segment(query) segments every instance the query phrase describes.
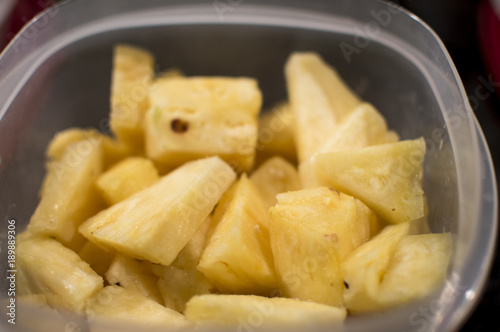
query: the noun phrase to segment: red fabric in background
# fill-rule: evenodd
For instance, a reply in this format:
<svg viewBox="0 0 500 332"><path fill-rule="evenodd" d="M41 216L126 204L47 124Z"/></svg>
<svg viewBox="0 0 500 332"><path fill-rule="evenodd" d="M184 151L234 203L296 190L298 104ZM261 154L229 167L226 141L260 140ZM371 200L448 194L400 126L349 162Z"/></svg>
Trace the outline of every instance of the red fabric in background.
<svg viewBox="0 0 500 332"><path fill-rule="evenodd" d="M486 0L484 0L479 4L478 15L478 35L483 58L486 65L487 69L492 75L496 86L493 86L496 90L497 95L500 96L500 88L496 82L500 82L500 19L497 15L490 2Z"/></svg>
<svg viewBox="0 0 500 332"><path fill-rule="evenodd" d="M35 15L56 3L56 1L52 0L18 0L16 5L12 12L10 24L8 33L7 38L9 42L23 26L32 19Z"/></svg>

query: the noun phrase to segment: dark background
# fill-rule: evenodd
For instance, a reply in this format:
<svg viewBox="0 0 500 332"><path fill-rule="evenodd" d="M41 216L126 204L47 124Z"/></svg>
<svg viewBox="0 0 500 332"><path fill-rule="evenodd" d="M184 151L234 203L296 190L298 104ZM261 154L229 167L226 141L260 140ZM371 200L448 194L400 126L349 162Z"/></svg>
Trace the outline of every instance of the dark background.
<svg viewBox="0 0 500 332"><path fill-rule="evenodd" d="M468 96L475 96L477 87L483 85L482 91L492 87L485 87L484 82L491 73L484 54L488 51L478 43L483 32L477 26L484 18L482 9L484 9L486 1L468 0L393 0L408 9L429 24L441 38L446 46L459 72ZM499 245L496 249L497 253L485 291L478 306L472 315L460 331L500 331L500 322L496 321L500 313L500 264ZM497 147L500 142L500 100L497 94L493 92L483 100L476 99L471 103L488 142L497 174L499 174L500 160L500 151ZM3 47L2 43L11 38L17 30L37 12L57 1L53 0L40 1L34 0L18 0L18 4L13 13L13 19L7 28L7 36L0 36L0 51ZM500 83L500 77L495 77L492 81ZM500 44L500 39L495 42ZM494 60L500 62L500 58Z"/></svg>

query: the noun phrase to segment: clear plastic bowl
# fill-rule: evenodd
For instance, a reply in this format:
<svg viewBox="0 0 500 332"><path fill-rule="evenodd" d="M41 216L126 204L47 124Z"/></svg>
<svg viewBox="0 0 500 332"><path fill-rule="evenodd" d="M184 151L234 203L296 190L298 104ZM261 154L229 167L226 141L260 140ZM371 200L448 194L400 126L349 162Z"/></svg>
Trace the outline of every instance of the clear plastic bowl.
<svg viewBox="0 0 500 332"><path fill-rule="evenodd" d="M466 97L461 81L443 44L430 28L411 13L386 3L369 0L309 1L260 0L173 1L153 0L88 0L67 2L40 15L25 28L0 56L0 212L2 219L0 265L3 271L7 270L6 244L7 220L16 219L18 232L25 227L37 204L38 193L44 172L44 150L50 138L58 131L73 126L107 128L112 47L115 43L124 42L147 47L156 55L160 70L176 65L188 74L205 75L246 75L258 78L267 106L286 97L283 66L291 51L310 50L319 52L363 98L373 103L385 115L391 128L397 130L404 139L425 136L428 151L424 166L424 187L428 201L430 226L435 231L449 230L455 234L456 241L451 270L444 287L425 299L378 314L349 318L345 325L345 331L450 331L458 328L472 311L482 291L491 264L496 236L497 204L496 184L488 148ZM37 329L49 329L45 323L55 318L33 312L27 317L18 317L17 326L30 320ZM75 318L67 318L66 330L78 327L85 331L84 322ZM10 327L5 316L0 321L5 328ZM8 289L7 281L2 279L2 289Z"/></svg>

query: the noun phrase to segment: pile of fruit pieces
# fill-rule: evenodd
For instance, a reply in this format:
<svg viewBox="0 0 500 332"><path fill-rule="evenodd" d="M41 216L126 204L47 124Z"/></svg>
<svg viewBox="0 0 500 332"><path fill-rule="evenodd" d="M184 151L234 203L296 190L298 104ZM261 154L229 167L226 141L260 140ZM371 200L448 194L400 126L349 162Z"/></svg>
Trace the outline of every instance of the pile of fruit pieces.
<svg viewBox="0 0 500 332"><path fill-rule="evenodd" d="M18 250L20 300L87 315L89 324L131 322L164 327L186 327L211 325L248 326L339 324L350 314L378 311L422 297L443 283L449 264L452 246L450 233L429 234L425 220L425 201L421 183L425 146L423 138L401 141L374 106L359 99L328 64L315 53L293 53L287 61L285 69L289 100L260 115L262 97L256 79L241 77L185 77L176 69L154 76L155 58L146 50L119 44L114 51L112 80L110 125L116 139L92 129L72 128L55 135L47 150L47 174L41 190L41 199L25 233L20 236Z"/></svg>

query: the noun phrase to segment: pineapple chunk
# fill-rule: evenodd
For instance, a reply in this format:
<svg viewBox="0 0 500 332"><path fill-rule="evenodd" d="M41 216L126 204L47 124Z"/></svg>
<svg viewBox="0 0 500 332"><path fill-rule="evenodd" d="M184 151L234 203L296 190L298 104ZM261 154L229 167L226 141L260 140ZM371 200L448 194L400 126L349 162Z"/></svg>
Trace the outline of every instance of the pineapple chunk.
<svg viewBox="0 0 500 332"><path fill-rule="evenodd" d="M351 89L345 84L333 68L323 61L319 55L314 53L292 53L286 64L285 69L289 100L296 118L295 142L297 146L299 162L303 162L315 154L324 143L326 138L338 129L339 125L361 102Z"/></svg>
<svg viewBox="0 0 500 332"><path fill-rule="evenodd" d="M148 187L157 181L159 178L158 172L152 162L147 159L139 157L131 157L122 161L100 176L96 181L96 185L102 196L110 205L113 205Z"/></svg>
<svg viewBox="0 0 500 332"><path fill-rule="evenodd" d="M157 286L158 281L158 277L152 272L151 263L147 261L140 261L118 254L113 261L105 275L107 280L111 285L116 284L133 291L137 292L153 301L163 304L162 297Z"/></svg>
<svg viewBox="0 0 500 332"><path fill-rule="evenodd" d="M149 107L149 90L153 80L155 61L153 55L147 51L139 48L125 45L117 45L114 49L113 66L110 103L111 101L110 126L116 137L134 149L138 148L142 145L143 139L143 135L142 124L145 112Z"/></svg>
<svg viewBox="0 0 500 332"><path fill-rule="evenodd" d="M450 233L443 233L441 234L432 234L412 235L404 236L398 243L395 253L383 278L379 290L379 301L383 307L389 307L423 297L440 285L446 277L448 268L450 262L452 247L452 239Z"/></svg>
<svg viewBox="0 0 500 332"><path fill-rule="evenodd" d="M269 158L275 156L280 156L293 163L297 163L297 155L294 137L295 115L291 107L286 103L281 103L270 110L262 114L259 118L258 127L257 157L257 161L264 161Z"/></svg>
<svg viewBox="0 0 500 332"><path fill-rule="evenodd" d="M187 304L185 315L188 319L201 325L234 327L238 326L238 330L253 330L253 328L281 328L285 327L302 328L307 327L313 332L315 326L327 325L342 323L346 316L346 309L338 308L316 303L284 298L269 298L251 295L202 295L193 297Z"/></svg>
<svg viewBox="0 0 500 332"><path fill-rule="evenodd" d="M100 247L91 241L87 241L83 246L78 252L78 254L81 258L83 260L89 264L91 268L101 276L104 277L105 273L108 269L115 256L114 253Z"/></svg>
<svg viewBox="0 0 500 332"><path fill-rule="evenodd" d="M120 161L132 155L140 154L140 150L133 150L127 145L121 141L115 139L111 137L106 135L102 135L103 142L104 166L104 170L106 170Z"/></svg>
<svg viewBox="0 0 500 332"><path fill-rule="evenodd" d="M342 306L343 302L342 292L343 288L343 281L340 272L340 264L350 252L369 239L369 217L366 213L367 209L358 209L358 205L363 204L352 197L324 187L303 190L278 195L278 204L270 210L271 221L270 226L271 245L281 291L285 297L291 297L336 306Z"/></svg>
<svg viewBox="0 0 500 332"><path fill-rule="evenodd" d="M259 192L263 200L265 209L268 209L276 204L276 195L280 193L297 190L301 189L301 183L297 171L294 166L293 166L280 157L275 157L270 159L263 164L251 175L250 180Z"/></svg>
<svg viewBox="0 0 500 332"><path fill-rule="evenodd" d="M187 301L195 295L207 294L214 290L214 286L210 282L197 268L201 254L204 248L208 231L212 222L211 218L207 216L207 219L197 231L188 243L182 250L172 264L168 266L158 265L153 265L152 270L160 278L158 285L166 307L173 309L180 312L184 312Z"/></svg>
<svg viewBox="0 0 500 332"><path fill-rule="evenodd" d="M276 288L277 284L272 255L269 241L268 216L257 191L244 173L241 178L223 197L214 212L214 219L215 227L202 254L198 268L221 292L267 295Z"/></svg>
<svg viewBox="0 0 500 332"><path fill-rule="evenodd" d="M389 266L391 258L396 250L397 245L401 238L409 234L411 230L411 223L408 222L395 225L388 226L379 234L352 252L346 260L341 264L341 273L345 281L344 298L345 305L350 312L364 312L376 310L381 308L378 298L381 281Z"/></svg>
<svg viewBox="0 0 500 332"><path fill-rule="evenodd" d="M317 154L355 149L375 145L398 142L399 137L395 132L387 130L387 125L382 115L369 103L362 103L346 119L327 141L322 145ZM299 165L299 173L303 184L306 188L324 185L320 180L316 174L314 164L316 159L315 155Z"/></svg>
<svg viewBox="0 0 500 332"><path fill-rule="evenodd" d="M382 217L391 223L399 223L424 217L424 199L421 183L422 165L425 154L425 143L424 138L410 140L352 150L321 154L316 157L315 168L318 175L327 185L358 198Z"/></svg>
<svg viewBox="0 0 500 332"><path fill-rule="evenodd" d="M80 226L80 231L85 237L101 246L110 248L123 253L130 257L165 265L169 265L190 239L212 210L219 199L235 179L236 175L230 166L217 157L212 157L187 163L164 177L148 188L101 212Z"/></svg>
<svg viewBox="0 0 500 332"><path fill-rule="evenodd" d="M83 312L85 300L93 295L103 287L103 279L92 270L89 265L85 262L74 252L55 240L47 238L32 237L18 242L17 253L17 261L19 266L19 270L23 272L24 277L29 286L29 291L36 294L42 294L46 295L47 302L54 307L65 309L79 313Z"/></svg>
<svg viewBox="0 0 500 332"><path fill-rule="evenodd" d="M86 302L86 311L92 331L109 331L110 327L113 331L120 331L132 329L130 325L138 331L142 331L146 328L150 328L154 327L166 329L175 329L192 327L192 323L187 320L183 315L173 310L166 308L159 304L136 292L117 286L112 285L104 288Z"/></svg>
<svg viewBox="0 0 500 332"><path fill-rule="evenodd" d="M68 145L60 160L55 160L49 163L42 198L33 215L27 229L32 233L54 237L70 248L76 250L80 249L84 242L84 238L76 231L82 222L101 210L103 203L99 198L94 185L95 179L100 175L102 168L102 145L100 140L83 140Z"/></svg>
<svg viewBox="0 0 500 332"><path fill-rule="evenodd" d="M96 130L92 129L69 128L56 134L49 143L48 147L46 151L46 155L47 159L52 160L60 160L63 156L68 146L80 141L90 141L94 145L99 145L102 138L100 134Z"/></svg>
<svg viewBox="0 0 500 332"><path fill-rule="evenodd" d="M253 167L257 137L257 117L260 110L262 99L256 80L248 78L229 78L217 77L211 78L194 77L190 78L171 78L158 80L151 89L151 106L145 118L146 144L146 152L147 156L157 162L174 167L178 166L188 161L206 156L217 155L238 170L248 171Z"/></svg>

